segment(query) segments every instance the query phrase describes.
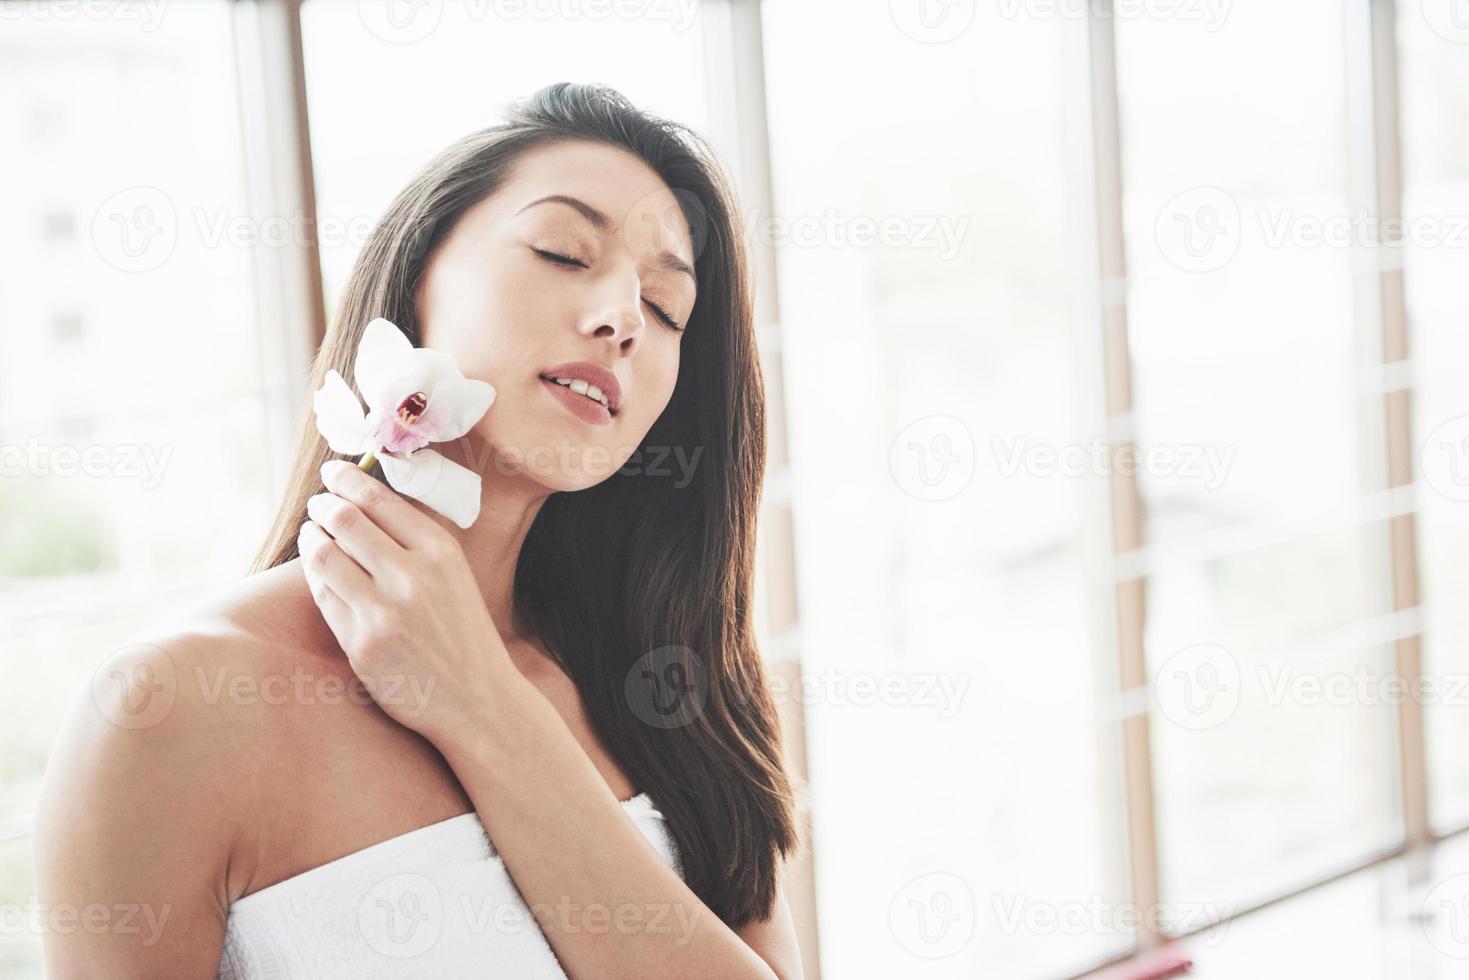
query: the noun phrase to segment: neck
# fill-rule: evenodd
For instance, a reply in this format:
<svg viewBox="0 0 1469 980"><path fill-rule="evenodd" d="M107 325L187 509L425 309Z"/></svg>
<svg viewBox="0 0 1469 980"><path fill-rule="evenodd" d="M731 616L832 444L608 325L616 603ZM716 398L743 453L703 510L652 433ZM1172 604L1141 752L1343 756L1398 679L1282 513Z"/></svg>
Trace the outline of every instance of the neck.
<svg viewBox="0 0 1469 980"><path fill-rule="evenodd" d="M479 515L469 528L461 529L450 520L420 504L419 508L459 542L495 625L504 641L509 644L524 638L525 624L517 618L513 595L514 577L518 556L526 536L540 509L551 493L545 486L518 472L501 472L493 448L477 436L472 435L453 442L435 445L434 449L449 459L478 473L481 479L481 503Z"/></svg>

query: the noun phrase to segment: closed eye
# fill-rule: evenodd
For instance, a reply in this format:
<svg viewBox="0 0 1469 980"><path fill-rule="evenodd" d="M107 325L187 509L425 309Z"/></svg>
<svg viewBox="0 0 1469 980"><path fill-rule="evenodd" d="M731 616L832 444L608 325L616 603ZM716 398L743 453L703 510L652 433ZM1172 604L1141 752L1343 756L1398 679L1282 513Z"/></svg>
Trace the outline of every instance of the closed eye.
<svg viewBox="0 0 1469 980"><path fill-rule="evenodd" d="M531 249L542 257L556 265L568 268L586 268L586 264L574 258L545 250L535 248ZM649 300L645 299L642 301L651 308L659 319L677 333L683 332L684 328L679 325L676 320L661 307Z"/></svg>
<svg viewBox="0 0 1469 980"><path fill-rule="evenodd" d="M540 249L532 249L539 255L559 265L586 268L585 264L576 259L566 256Z"/></svg>

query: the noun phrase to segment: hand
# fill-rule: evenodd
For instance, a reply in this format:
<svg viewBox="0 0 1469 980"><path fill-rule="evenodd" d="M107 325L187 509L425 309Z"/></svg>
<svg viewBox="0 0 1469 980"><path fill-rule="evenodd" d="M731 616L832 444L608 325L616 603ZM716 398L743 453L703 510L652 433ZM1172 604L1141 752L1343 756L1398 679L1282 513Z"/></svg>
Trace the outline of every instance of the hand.
<svg viewBox="0 0 1469 980"><path fill-rule="evenodd" d="M396 721L437 743L440 733L465 730L462 726L483 715L502 668L510 665L509 656L458 541L400 495L344 460L331 460L321 467L327 491L308 499L308 518L297 535L302 566L314 599L356 673L379 706Z"/></svg>

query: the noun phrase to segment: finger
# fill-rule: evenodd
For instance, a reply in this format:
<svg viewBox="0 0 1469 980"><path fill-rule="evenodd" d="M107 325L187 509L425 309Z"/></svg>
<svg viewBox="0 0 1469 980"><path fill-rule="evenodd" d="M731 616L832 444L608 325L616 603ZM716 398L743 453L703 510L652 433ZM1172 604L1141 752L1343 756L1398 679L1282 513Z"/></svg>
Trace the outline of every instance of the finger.
<svg viewBox="0 0 1469 980"><path fill-rule="evenodd" d="M335 637L344 651L352 645L352 639L355 635L355 621L351 609L342 598L333 591L322 576L303 560L303 569L308 586L314 601Z"/></svg>
<svg viewBox="0 0 1469 980"><path fill-rule="evenodd" d="M371 576L380 576L394 562L403 556L403 548L380 527L357 505L331 491L312 495L307 501L306 510L311 519L332 537L338 546Z"/></svg>
<svg viewBox="0 0 1469 980"><path fill-rule="evenodd" d="M329 460L320 468L323 481L328 489L354 504L371 517L374 523L403 548L408 548L444 531L438 524L389 487L344 460Z"/></svg>
<svg viewBox="0 0 1469 980"><path fill-rule="evenodd" d="M330 538L327 533L312 521L306 521L298 533L298 550L308 574L317 576L354 611L365 607L373 596L373 586L367 573Z"/></svg>

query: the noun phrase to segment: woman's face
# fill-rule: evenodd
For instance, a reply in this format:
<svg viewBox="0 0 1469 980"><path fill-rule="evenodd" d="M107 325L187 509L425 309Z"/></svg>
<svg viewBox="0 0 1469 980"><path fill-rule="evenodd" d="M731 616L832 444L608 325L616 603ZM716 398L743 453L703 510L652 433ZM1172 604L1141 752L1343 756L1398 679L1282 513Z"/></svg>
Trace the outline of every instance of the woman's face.
<svg viewBox="0 0 1469 980"><path fill-rule="evenodd" d="M430 259L417 295L423 344L452 356L465 376L485 380L496 388L494 404L472 431L486 442L495 456L467 463L525 473L551 490L580 490L606 479L626 462L671 399L679 367L681 335L662 316L683 329L696 302L692 242L676 197L653 170L627 151L582 140L538 146L520 156L510 180L466 212ZM547 378L578 373L576 365L609 381L598 385L611 410L585 394Z"/></svg>

